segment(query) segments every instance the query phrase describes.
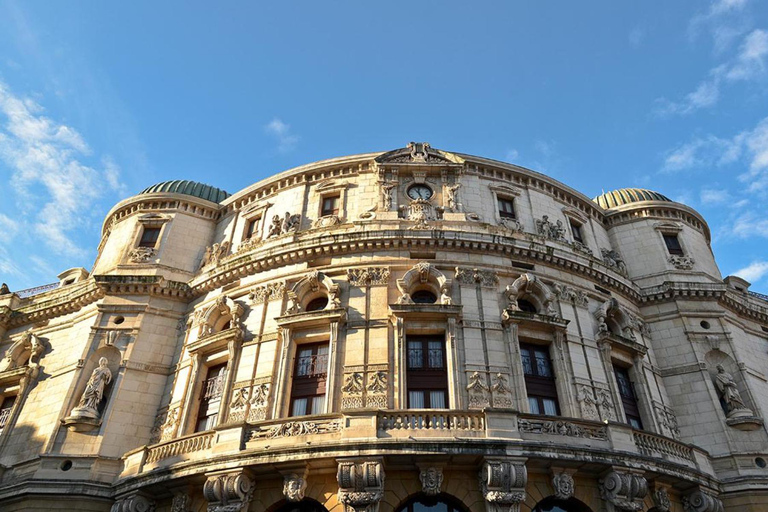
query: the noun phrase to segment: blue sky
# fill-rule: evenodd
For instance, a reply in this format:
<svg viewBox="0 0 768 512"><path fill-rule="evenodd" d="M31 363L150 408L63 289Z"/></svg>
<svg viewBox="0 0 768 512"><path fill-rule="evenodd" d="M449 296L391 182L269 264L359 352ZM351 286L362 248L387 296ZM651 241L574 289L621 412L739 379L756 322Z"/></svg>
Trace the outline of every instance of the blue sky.
<svg viewBox="0 0 768 512"><path fill-rule="evenodd" d="M93 265L102 220L113 204L158 181L181 178L202 181L234 192L264 177L304 163L340 155L392 149L420 139L438 148L508 161L539 170L591 196L616 188L635 186L653 188L702 212L712 228L714 251L724 275L738 273L754 283L753 290L768 291L768 4L754 0L601 2L274 2L257 5L253 2L0 2L0 279L16 290L55 281L55 275L68 267Z"/></svg>

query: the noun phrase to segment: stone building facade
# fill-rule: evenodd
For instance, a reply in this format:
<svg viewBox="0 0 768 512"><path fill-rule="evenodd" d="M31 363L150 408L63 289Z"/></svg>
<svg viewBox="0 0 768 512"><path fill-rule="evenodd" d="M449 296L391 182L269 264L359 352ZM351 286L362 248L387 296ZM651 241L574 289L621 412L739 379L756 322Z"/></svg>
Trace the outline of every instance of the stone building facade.
<svg viewBox="0 0 768 512"><path fill-rule="evenodd" d="M209 186L184 181L161 183L117 204L106 217L94 269L65 271L56 286L0 295L0 506L1 510L359 512L441 511L704 512L768 510L768 437L763 420L768 409L768 301L735 276L722 278L711 250L709 226L696 211L652 191L628 188L591 199L559 182L523 167L412 143L403 149L326 160L283 172L231 195Z"/></svg>

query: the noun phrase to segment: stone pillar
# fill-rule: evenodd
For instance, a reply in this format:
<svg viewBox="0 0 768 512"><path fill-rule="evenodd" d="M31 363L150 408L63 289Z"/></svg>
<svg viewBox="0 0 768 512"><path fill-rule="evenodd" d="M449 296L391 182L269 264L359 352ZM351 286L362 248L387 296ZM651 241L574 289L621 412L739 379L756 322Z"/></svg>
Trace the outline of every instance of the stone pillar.
<svg viewBox="0 0 768 512"><path fill-rule="evenodd" d="M525 413L530 411L527 399L524 371L522 364L518 334L518 324L514 321L506 321L502 316L502 323L504 327L504 335L508 348L508 354L511 371L511 375L512 407L513 408Z"/></svg>
<svg viewBox="0 0 768 512"><path fill-rule="evenodd" d="M385 476L381 459L368 459L366 460L347 460L338 462L337 479L339 487L338 496L338 501L343 504L345 512L378 512L380 502L384 492L384 480Z"/></svg>
<svg viewBox="0 0 768 512"><path fill-rule="evenodd" d="M206 475L207 479L203 487L203 494L208 503L207 512L243 512L247 511L252 495L254 483L250 476L242 470L211 473Z"/></svg>
<svg viewBox="0 0 768 512"><path fill-rule="evenodd" d="M640 512L643 508L643 500L648 491L648 484L641 472L632 471L623 469L613 469L599 480L599 489L601 498L605 501L606 512Z"/></svg>
<svg viewBox="0 0 768 512"><path fill-rule="evenodd" d="M555 374L558 378L555 380L561 412L563 416L572 417L577 417L576 405L576 401L573 390L573 371L567 341L567 334L565 328L556 328L554 332L554 339L552 346L551 353Z"/></svg>
<svg viewBox="0 0 768 512"><path fill-rule="evenodd" d="M527 482L527 470L525 465L526 459L508 458L486 458L480 472L480 486L486 505L486 512L519 512L521 503L525 502L526 494L525 489Z"/></svg>
<svg viewBox="0 0 768 512"><path fill-rule="evenodd" d="M155 502L141 493L137 491L118 499L112 506L110 512L153 512L156 506Z"/></svg>

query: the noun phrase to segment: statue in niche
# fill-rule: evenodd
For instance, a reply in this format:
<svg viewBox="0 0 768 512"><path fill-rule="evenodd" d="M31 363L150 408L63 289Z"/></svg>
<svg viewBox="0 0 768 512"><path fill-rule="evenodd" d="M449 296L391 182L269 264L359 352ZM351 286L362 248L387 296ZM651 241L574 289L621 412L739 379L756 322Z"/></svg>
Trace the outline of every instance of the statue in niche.
<svg viewBox="0 0 768 512"><path fill-rule="evenodd" d="M452 211L459 211L459 203L458 198L459 190L462 185L459 183L455 184L447 187L447 204L448 208Z"/></svg>
<svg viewBox="0 0 768 512"><path fill-rule="evenodd" d="M105 387L112 381L112 374L108 366L108 359L105 357L100 357L98 367L94 369L90 377L77 408L72 411L72 416L82 417L99 418L98 407L103 398Z"/></svg>
<svg viewBox="0 0 768 512"><path fill-rule="evenodd" d="M739 410L749 410L741 398L740 393L731 374L727 372L721 363L716 366L718 374L715 377L715 384L722 398L726 405L728 415Z"/></svg>
<svg viewBox="0 0 768 512"><path fill-rule="evenodd" d="M397 188L398 182L396 181L388 181L381 184L382 195L383 209L387 211L391 210L393 202L393 191L396 186Z"/></svg>

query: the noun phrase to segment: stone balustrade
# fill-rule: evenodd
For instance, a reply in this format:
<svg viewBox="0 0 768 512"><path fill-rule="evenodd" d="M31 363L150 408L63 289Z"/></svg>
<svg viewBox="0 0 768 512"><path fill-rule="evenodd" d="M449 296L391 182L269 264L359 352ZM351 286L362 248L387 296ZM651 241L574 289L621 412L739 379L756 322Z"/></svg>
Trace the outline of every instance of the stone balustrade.
<svg viewBox="0 0 768 512"><path fill-rule="evenodd" d="M669 438L644 431L634 430L633 435L635 443L639 452L645 455L675 460L680 459L688 463L695 463L695 459L693 450L690 446L675 440Z"/></svg>
<svg viewBox="0 0 768 512"><path fill-rule="evenodd" d="M194 453L212 448L215 433L209 431L194 434L180 438L164 442L147 448L146 458L145 462L149 464L180 455Z"/></svg>
<svg viewBox="0 0 768 512"><path fill-rule="evenodd" d="M485 413L480 411L431 410L415 410L383 411L378 413L377 424L379 432L402 431L437 431L446 432L450 431L477 432L485 434Z"/></svg>

